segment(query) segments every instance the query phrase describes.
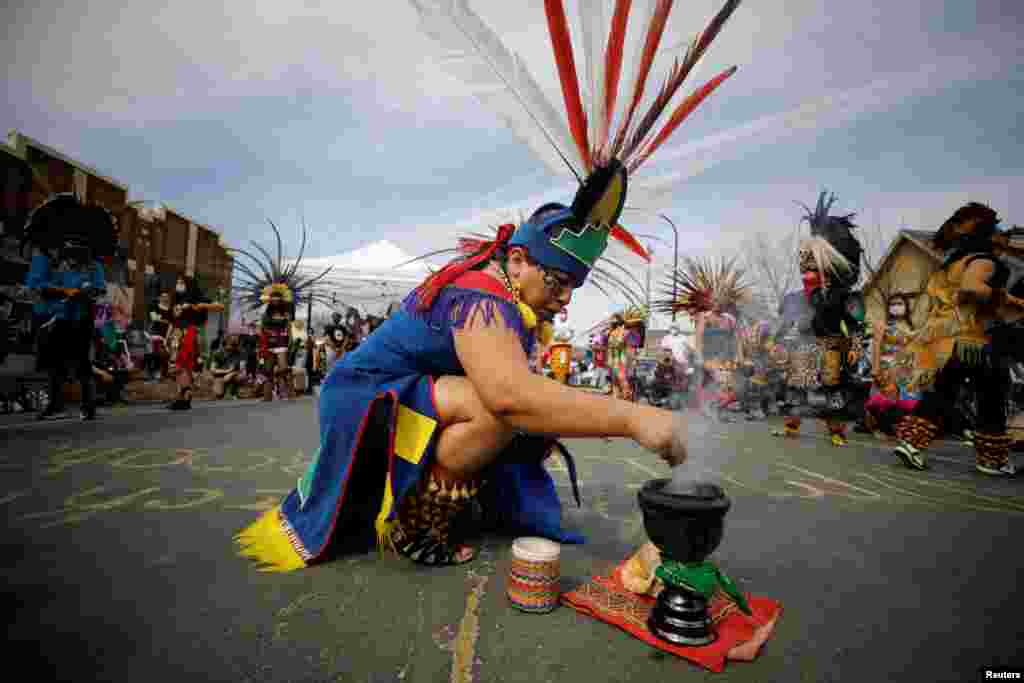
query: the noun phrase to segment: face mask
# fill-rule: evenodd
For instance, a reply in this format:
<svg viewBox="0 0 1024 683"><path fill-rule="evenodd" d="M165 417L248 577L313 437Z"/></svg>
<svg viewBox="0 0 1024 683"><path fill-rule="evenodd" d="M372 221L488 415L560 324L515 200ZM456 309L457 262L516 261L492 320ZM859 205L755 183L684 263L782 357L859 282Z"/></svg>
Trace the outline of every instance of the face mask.
<svg viewBox="0 0 1024 683"><path fill-rule="evenodd" d="M898 305L889 307L889 314L895 317L900 317L904 315L906 311L905 307L901 305Z"/></svg>
<svg viewBox="0 0 1024 683"><path fill-rule="evenodd" d="M183 286L176 286L176 292L180 294L186 293L185 292L187 287Z"/></svg>

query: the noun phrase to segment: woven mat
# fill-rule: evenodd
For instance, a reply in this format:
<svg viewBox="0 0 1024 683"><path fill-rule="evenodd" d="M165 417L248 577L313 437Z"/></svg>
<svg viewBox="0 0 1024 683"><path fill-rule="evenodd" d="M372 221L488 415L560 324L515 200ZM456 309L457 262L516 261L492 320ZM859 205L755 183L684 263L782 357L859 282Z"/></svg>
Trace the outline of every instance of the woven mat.
<svg viewBox="0 0 1024 683"><path fill-rule="evenodd" d="M661 650L686 659L714 672L722 672L727 661L752 661L771 635L782 610L781 602L752 595L746 596L754 615L746 616L734 604L719 593L710 601L709 610L718 637L716 641L704 647L686 647L673 645L658 638L649 631L646 623L656 598L633 593L624 587L619 577L621 564L608 576L595 576L578 588L561 596L562 603L582 613L621 628L637 638Z"/></svg>

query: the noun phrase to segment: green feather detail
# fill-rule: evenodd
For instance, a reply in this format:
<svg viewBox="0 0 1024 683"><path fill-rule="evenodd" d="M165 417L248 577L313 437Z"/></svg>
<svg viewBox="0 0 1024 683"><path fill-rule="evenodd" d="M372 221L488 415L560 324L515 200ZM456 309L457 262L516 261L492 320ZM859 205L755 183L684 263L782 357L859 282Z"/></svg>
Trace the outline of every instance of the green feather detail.
<svg viewBox="0 0 1024 683"><path fill-rule="evenodd" d="M655 575L665 583L681 586L696 592L709 601L719 589L727 596L747 615L752 614L749 604L734 582L727 576L712 561L705 561L697 563L684 563L672 561L665 561L657 568Z"/></svg>

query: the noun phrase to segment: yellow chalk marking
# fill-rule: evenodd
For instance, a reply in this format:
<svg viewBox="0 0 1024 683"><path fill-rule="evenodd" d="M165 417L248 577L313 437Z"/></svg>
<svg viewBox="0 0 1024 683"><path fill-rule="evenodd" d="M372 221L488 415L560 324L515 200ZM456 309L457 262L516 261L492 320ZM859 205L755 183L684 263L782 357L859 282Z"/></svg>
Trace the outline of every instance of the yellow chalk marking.
<svg viewBox="0 0 1024 683"><path fill-rule="evenodd" d="M114 448L93 450L84 448L54 453L50 458L51 466L44 470L44 475L51 476L59 474L76 465L92 463L109 456L125 452L128 448Z"/></svg>
<svg viewBox="0 0 1024 683"><path fill-rule="evenodd" d="M747 484L729 475L721 474L722 479L742 488L772 497L783 498L799 497L803 498L805 497L789 492L777 492L764 489Z"/></svg>
<svg viewBox="0 0 1024 683"><path fill-rule="evenodd" d="M478 576L473 579L475 584L470 591L458 633L455 638L453 650L453 663L450 683L473 683L473 666L475 659L475 648L479 632L479 618L480 600L489 577L485 576Z"/></svg>
<svg viewBox="0 0 1024 683"><path fill-rule="evenodd" d="M1024 505L1005 497L984 495L972 491L965 487L946 480L924 475L918 477L890 471L885 466L879 466L879 474L883 474L893 480L907 484L914 483L946 490L953 492L965 497L999 505L1004 505L1012 510L1024 512Z"/></svg>
<svg viewBox="0 0 1024 683"><path fill-rule="evenodd" d="M162 452L156 449L143 449L120 458L111 463L112 467L120 469L156 469L184 465L191 465L195 453L190 449L179 449L175 452L175 456L171 461L163 462L140 464L131 464L135 461L146 456L151 456Z"/></svg>
<svg viewBox="0 0 1024 683"><path fill-rule="evenodd" d="M72 495L65 500L62 508L55 510L24 515L16 520L21 521L64 515L62 519L41 526L42 530L66 524L71 524L91 518L101 512L107 511L126 506L141 498L158 491L159 487L146 488L127 495L91 503L85 503L82 499L88 499L106 490L105 486L98 486Z"/></svg>
<svg viewBox="0 0 1024 683"><path fill-rule="evenodd" d="M254 503L238 505L226 505L225 509L243 510L247 511L262 512L275 508L280 502L283 497L291 492L287 490L272 490L258 489L253 492L259 494L266 494Z"/></svg>
<svg viewBox="0 0 1024 683"><path fill-rule="evenodd" d="M187 501L183 503L171 503L161 500L153 500L145 502L143 507L147 509L160 510L181 510L194 508L212 502L221 498L225 495L223 490L217 489L188 488L182 490L186 493L197 493L198 497L195 500Z"/></svg>
<svg viewBox="0 0 1024 683"><path fill-rule="evenodd" d="M220 466L197 463L196 460L203 459L207 459L211 458L213 454L206 449L199 449L192 452L191 460L185 463L189 467L197 472L206 473L230 473L235 471L235 467L222 465Z"/></svg>
<svg viewBox="0 0 1024 683"><path fill-rule="evenodd" d="M663 478L667 475L663 472L659 472L630 458L626 458L625 461L626 462L642 472L656 478Z"/></svg>
<svg viewBox="0 0 1024 683"><path fill-rule="evenodd" d="M914 499L918 500L947 509L952 504L965 509L976 511L985 511L1006 512L1011 511L1004 508L989 507L969 504L956 501L952 501L947 498L937 499L906 489L865 473L857 473L861 476L869 479L881 485L896 491Z"/></svg>
<svg viewBox="0 0 1024 683"><path fill-rule="evenodd" d="M298 450L290 462L285 463L281 465L281 470L288 474L301 477L306 471L312 459L308 459L304 456L303 451Z"/></svg>
<svg viewBox="0 0 1024 683"><path fill-rule="evenodd" d="M834 489L828 492L858 500L873 499L877 500L883 497L876 492L861 488L843 481L831 478L821 474L793 465L781 461L777 461L778 466L785 467L818 478L831 485ZM827 493L815 486L810 485L805 482L793 482L787 480L787 483L808 487L821 492L821 496ZM841 489L851 489L865 494L865 496L855 496ZM835 490L834 487L839 487L840 490Z"/></svg>

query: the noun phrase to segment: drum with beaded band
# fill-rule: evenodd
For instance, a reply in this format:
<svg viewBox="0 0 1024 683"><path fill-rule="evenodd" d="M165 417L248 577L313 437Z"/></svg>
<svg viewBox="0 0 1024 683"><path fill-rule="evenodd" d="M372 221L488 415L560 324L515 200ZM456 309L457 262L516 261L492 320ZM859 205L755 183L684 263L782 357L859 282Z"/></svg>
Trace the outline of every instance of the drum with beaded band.
<svg viewBox="0 0 1024 683"><path fill-rule="evenodd" d="M514 540L511 564L507 582L506 592L511 604L519 610L534 613L546 613L555 609L559 604L560 548L558 544L543 538L527 537Z"/></svg>

